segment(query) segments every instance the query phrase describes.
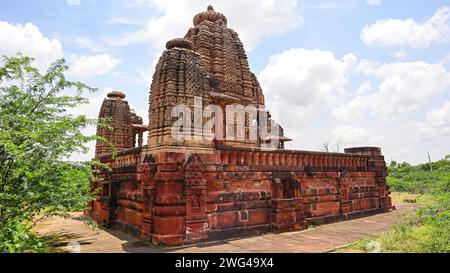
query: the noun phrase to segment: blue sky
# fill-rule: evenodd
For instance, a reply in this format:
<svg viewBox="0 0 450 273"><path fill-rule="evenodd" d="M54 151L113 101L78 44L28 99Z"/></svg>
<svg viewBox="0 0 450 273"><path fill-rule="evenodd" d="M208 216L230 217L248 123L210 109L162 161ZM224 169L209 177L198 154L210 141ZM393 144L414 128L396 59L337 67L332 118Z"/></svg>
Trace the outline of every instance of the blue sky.
<svg viewBox="0 0 450 273"><path fill-rule="evenodd" d="M343 147L365 145L381 146L388 160L424 162L429 151L434 160L450 153L450 0L344 0L340 1L286 0L168 0L45 0L39 1L19 0L13 1L3 0L0 12L0 54L12 54L20 50L35 57L39 66L43 68L56 58L65 57L72 69L69 73L71 79L82 81L100 89L98 94L92 95L90 104L75 111L95 117L104 95L112 89L125 92L131 105L145 118L148 108L148 96L153 70L168 38L183 36L192 25L192 18L210 4L228 17L229 26L238 32L246 47L250 65L263 87L267 101L280 107L279 119L289 136L295 139L289 148L318 150L324 142ZM91 155L75 157L85 158Z"/></svg>

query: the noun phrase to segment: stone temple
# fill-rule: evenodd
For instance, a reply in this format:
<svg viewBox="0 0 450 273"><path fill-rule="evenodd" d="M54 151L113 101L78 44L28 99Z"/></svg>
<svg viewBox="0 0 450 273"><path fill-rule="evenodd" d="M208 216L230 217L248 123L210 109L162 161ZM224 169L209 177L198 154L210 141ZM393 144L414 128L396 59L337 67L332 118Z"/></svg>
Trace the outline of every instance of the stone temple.
<svg viewBox="0 0 450 273"><path fill-rule="evenodd" d="M122 92L109 93L100 110L100 118L107 118L113 130L99 127L96 133L111 142L115 147L99 141L96 147L96 159L111 166L111 170L99 169L97 175L101 182L91 185L96 200L91 202L85 213L101 223L120 227L156 244L171 245L191 244L198 242L257 235L269 232L281 232L305 229L308 223L319 224L394 210L386 182L387 168L380 148L370 147L349 148L343 153L335 153L289 150L285 149L284 143L290 140L264 107L264 95L256 77L250 70L244 47L235 31L227 27L227 18L209 6L207 10L196 15L185 37L169 40L154 72L149 99L149 125L144 125L142 119L130 107ZM248 106L255 106L259 109L252 114L251 111L224 113L216 110L239 105L248 110ZM172 128L183 119L182 134ZM201 126L209 121L213 121L209 131ZM262 124L266 131L252 130ZM145 146L143 138L145 131L149 135ZM181 104L181 114L174 115ZM267 143L277 143L269 149Z"/></svg>

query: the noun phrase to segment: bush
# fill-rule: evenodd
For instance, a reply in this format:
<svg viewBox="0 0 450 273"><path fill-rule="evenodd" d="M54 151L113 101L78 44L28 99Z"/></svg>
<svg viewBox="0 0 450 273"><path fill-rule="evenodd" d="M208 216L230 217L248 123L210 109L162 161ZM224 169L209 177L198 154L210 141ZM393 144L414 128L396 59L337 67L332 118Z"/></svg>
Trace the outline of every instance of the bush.
<svg viewBox="0 0 450 273"><path fill-rule="evenodd" d="M11 222L6 226L1 224L0 241L0 253L20 253L28 251L35 253L43 253L48 251L48 247L46 243L39 239L34 235L29 232L29 227L20 222Z"/></svg>
<svg viewBox="0 0 450 273"><path fill-rule="evenodd" d="M412 193L420 193L418 194L427 193L432 194L436 191L450 191L450 158L448 155L445 159L435 162L422 164L415 166L410 165L409 163L402 163L400 164L394 161L388 166L388 171L389 175L387 179L388 184L390 187L391 191L407 192Z"/></svg>

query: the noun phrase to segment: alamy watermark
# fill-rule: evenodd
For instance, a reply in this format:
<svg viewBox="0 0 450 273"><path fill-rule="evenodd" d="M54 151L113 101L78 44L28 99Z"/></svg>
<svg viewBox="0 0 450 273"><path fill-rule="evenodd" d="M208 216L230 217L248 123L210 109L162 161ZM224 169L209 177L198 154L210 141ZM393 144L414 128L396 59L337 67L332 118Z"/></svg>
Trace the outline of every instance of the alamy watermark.
<svg viewBox="0 0 450 273"><path fill-rule="evenodd" d="M184 104L180 104L173 107L171 115L174 122L171 129L171 136L176 141L215 141L213 140L226 141L260 143L261 149L278 149L280 146L281 129L279 125L272 120L268 110L264 105L245 105L236 104L226 105L224 110L220 105L210 104L203 107L203 99L200 97L194 97L194 103L193 108ZM278 107L271 107L271 110L278 114Z"/></svg>

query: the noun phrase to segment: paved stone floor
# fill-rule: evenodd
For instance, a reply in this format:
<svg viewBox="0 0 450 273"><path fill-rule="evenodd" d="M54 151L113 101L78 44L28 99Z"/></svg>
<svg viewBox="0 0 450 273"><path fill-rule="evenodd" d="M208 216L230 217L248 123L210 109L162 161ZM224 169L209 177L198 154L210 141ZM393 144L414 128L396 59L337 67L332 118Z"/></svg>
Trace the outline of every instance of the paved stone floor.
<svg viewBox="0 0 450 273"><path fill-rule="evenodd" d="M85 253L109 253L138 252L151 253L172 252L199 253L203 252L212 253L245 253L286 252L293 253L316 252L329 252L346 245L363 239L369 236L379 234L389 229L392 225L400 220L404 214L415 209L418 205L397 205L397 210L393 212L319 226L302 231L278 234L270 233L262 236L233 240L227 240L193 246L170 248L153 246L119 230L94 228L86 225L87 219L80 213L73 213L70 218L54 217L41 222L36 228L37 235L46 238L52 246L52 252L66 252L77 251Z"/></svg>

